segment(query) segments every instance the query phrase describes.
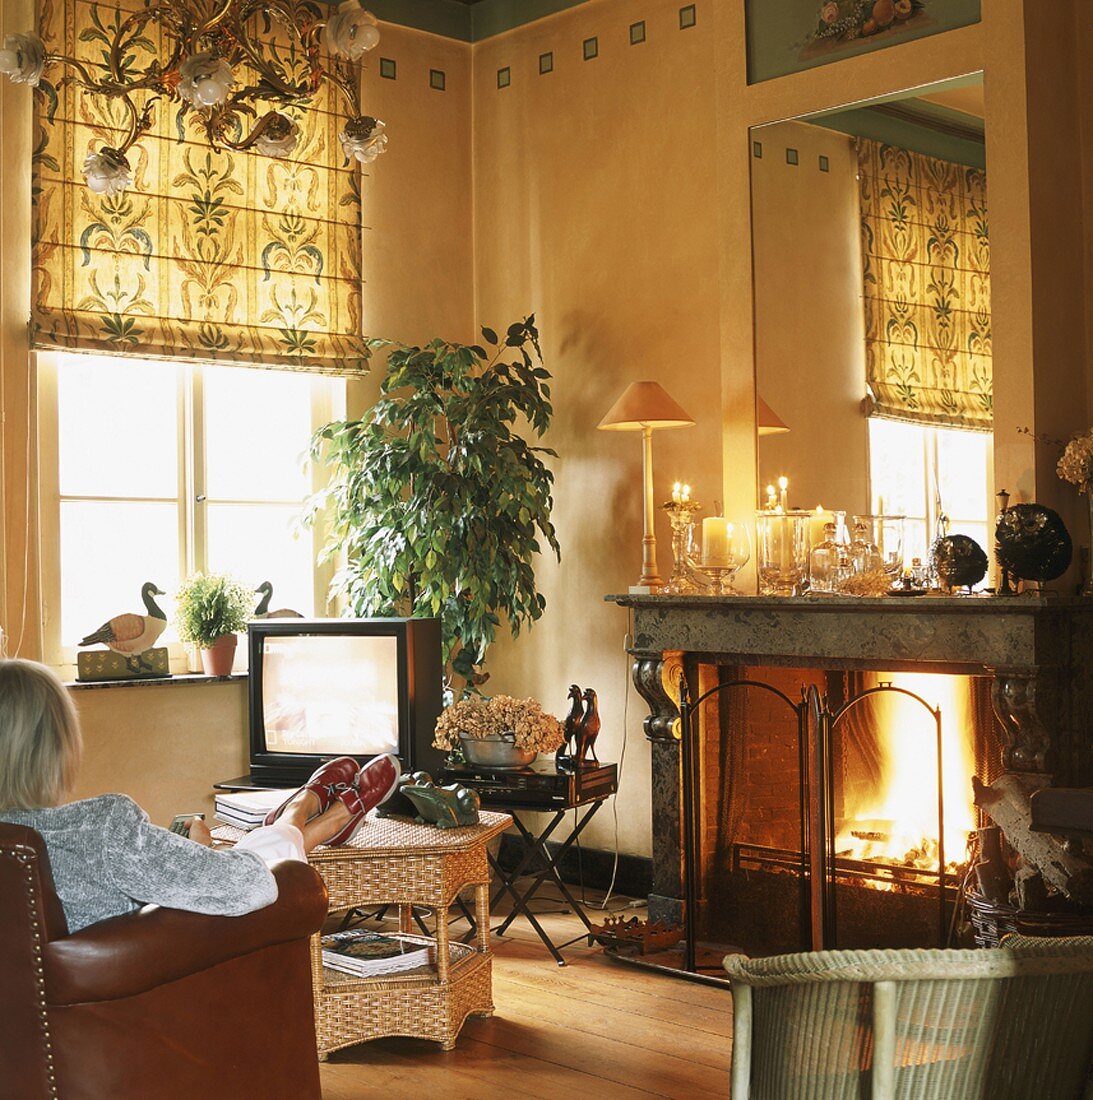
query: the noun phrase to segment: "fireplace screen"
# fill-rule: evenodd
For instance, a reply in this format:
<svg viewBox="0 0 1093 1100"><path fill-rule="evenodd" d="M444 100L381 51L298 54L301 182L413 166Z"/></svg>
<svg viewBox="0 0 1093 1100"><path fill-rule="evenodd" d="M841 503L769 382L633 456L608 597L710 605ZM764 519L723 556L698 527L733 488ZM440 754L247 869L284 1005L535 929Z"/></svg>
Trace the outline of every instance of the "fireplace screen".
<svg viewBox="0 0 1093 1100"><path fill-rule="evenodd" d="M948 943L969 834L976 826L971 783L973 773L989 782L997 768L998 750L985 682L953 675L830 673L813 670L721 669L703 671L698 687L707 697L695 714L700 733L694 760L693 852L697 938L758 955L810 949L937 945Z"/></svg>

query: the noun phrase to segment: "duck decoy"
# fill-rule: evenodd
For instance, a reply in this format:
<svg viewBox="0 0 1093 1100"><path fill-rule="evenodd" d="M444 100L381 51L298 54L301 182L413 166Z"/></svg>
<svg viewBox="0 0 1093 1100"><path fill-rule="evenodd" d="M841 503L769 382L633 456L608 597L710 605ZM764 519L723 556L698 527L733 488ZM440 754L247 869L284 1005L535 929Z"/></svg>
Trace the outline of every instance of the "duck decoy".
<svg viewBox="0 0 1093 1100"><path fill-rule="evenodd" d="M167 622L166 614L156 603L154 597L166 595L154 582L147 582L142 586L141 595L147 614L123 613L115 616L79 642L80 648L100 643L105 644L109 649L123 657L134 671L140 671L146 667L140 657L154 645L166 628Z"/></svg>
<svg viewBox="0 0 1093 1100"><path fill-rule="evenodd" d="M255 594L260 594L261 598L252 615L253 619L262 620L266 619L303 618L302 614L297 611L285 608L272 611L269 610L273 592L272 582L264 581L255 590Z"/></svg>

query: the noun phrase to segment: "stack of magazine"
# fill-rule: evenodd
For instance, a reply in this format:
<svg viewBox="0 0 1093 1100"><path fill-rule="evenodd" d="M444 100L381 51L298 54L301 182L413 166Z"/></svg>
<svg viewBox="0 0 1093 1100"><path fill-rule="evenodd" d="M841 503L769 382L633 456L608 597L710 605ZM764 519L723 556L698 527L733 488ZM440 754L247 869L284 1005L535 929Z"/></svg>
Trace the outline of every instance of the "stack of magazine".
<svg viewBox="0 0 1093 1100"><path fill-rule="evenodd" d="M323 966L355 977L373 977L412 970L429 964L433 945L427 940L400 934L384 934L357 929L323 936L321 941Z"/></svg>
<svg viewBox="0 0 1093 1100"><path fill-rule="evenodd" d="M215 797L215 815L218 820L242 830L249 831L261 825L269 811L281 805L291 792L283 790L260 790L258 791L226 792L217 793Z"/></svg>

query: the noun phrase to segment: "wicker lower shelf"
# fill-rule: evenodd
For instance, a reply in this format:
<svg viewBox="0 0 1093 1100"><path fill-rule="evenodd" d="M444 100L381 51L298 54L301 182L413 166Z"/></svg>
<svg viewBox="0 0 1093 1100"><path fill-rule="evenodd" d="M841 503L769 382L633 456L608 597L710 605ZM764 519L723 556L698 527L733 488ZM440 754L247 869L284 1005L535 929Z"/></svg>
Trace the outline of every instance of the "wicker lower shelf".
<svg viewBox="0 0 1093 1100"><path fill-rule="evenodd" d="M335 1051L364 1041L391 1036L414 1037L438 1042L445 1051L453 1049L460 1030L468 1016L492 1016L492 954L471 950L465 958L452 962L446 982L434 971L423 975L412 973L371 978L356 978L324 968L322 988L315 991L318 1046L321 1059Z"/></svg>
<svg viewBox="0 0 1093 1100"><path fill-rule="evenodd" d="M419 936L402 936L403 940L411 939L417 943L429 946L431 953L430 962L412 969L385 974L358 976L324 965L323 970L323 989L341 989L349 988L374 989L378 986L390 986L399 988L418 987L438 984L443 980L436 965L436 939ZM449 982L479 954L470 945L449 942Z"/></svg>

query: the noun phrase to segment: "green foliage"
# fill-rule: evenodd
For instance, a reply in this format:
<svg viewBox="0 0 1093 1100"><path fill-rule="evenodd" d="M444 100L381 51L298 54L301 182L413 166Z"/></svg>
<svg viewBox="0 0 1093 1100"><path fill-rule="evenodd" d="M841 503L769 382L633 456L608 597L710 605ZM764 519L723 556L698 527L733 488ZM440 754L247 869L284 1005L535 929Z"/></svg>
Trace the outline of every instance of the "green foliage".
<svg viewBox="0 0 1093 1100"><path fill-rule="evenodd" d="M221 636L244 631L251 616L255 600L250 589L226 575L195 573L180 586L177 596L176 621L180 638L185 643L194 643L203 648L210 648Z"/></svg>
<svg viewBox="0 0 1093 1100"><path fill-rule="evenodd" d="M347 564L334 581L357 616L409 615L442 618L445 661L470 695L487 678L480 669L504 617L514 637L542 615L546 600L537 592L532 559L547 545L560 559L560 551L551 520L553 475L541 456L556 456L550 449L529 445L520 431L541 439L551 421L549 373L544 367L534 316L510 326L503 338L487 327L481 331L487 348L435 340L424 347L394 346L379 400L363 420L330 423L315 434L312 456L330 466L330 486L313 501L308 521L328 506L331 526L325 556L345 552Z"/></svg>

